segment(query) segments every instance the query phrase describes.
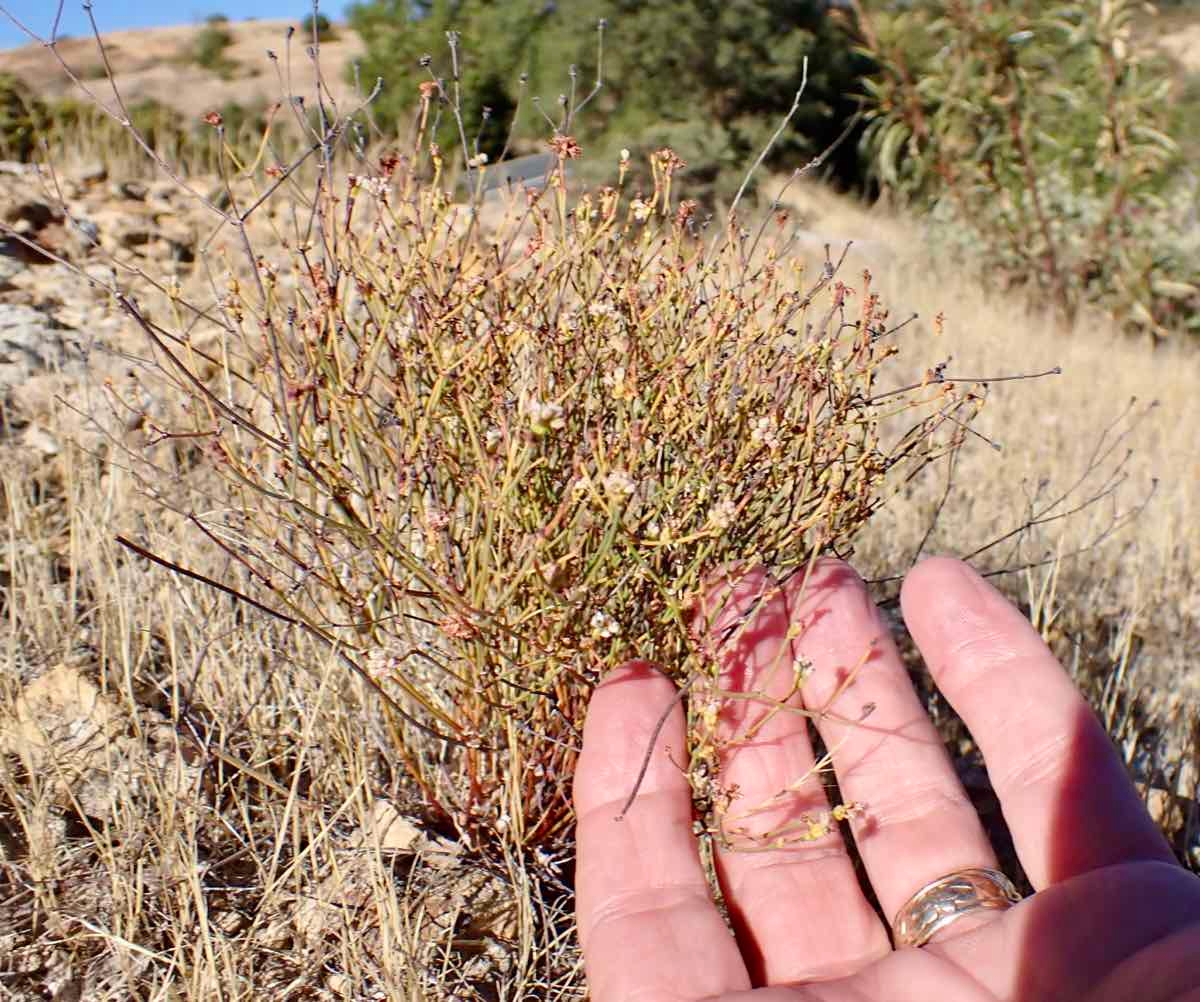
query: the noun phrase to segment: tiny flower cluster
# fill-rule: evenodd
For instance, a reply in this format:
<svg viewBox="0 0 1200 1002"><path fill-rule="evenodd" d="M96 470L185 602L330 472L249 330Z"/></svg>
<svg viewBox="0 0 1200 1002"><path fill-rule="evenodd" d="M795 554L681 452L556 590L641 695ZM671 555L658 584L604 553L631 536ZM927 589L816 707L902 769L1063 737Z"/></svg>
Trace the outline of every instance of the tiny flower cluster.
<svg viewBox="0 0 1200 1002"><path fill-rule="evenodd" d="M751 430L751 443L764 445L773 452L778 451L782 444L779 432L779 421L774 415L758 417Z"/></svg>
<svg viewBox="0 0 1200 1002"><path fill-rule="evenodd" d="M624 470L613 470L606 475L603 482L605 490L611 495L618 498L630 497L635 491L638 483Z"/></svg>
<svg viewBox="0 0 1200 1002"><path fill-rule="evenodd" d="M620 635L621 630L618 623L613 617L603 610L598 610L593 613L590 622L593 637L600 639L612 639Z"/></svg>
<svg viewBox="0 0 1200 1002"><path fill-rule="evenodd" d="M724 499L716 504L709 512L707 520L709 527L720 533L731 525L737 513L737 505L732 499Z"/></svg>
<svg viewBox="0 0 1200 1002"><path fill-rule="evenodd" d="M539 399L533 399L527 406L527 412L533 432L541 437L553 430L560 430L565 427L564 411L562 406L556 402Z"/></svg>
<svg viewBox="0 0 1200 1002"><path fill-rule="evenodd" d="M377 198L384 198L388 191L388 182L385 178L351 174L348 177L348 184L352 193L360 189L365 191L370 195Z"/></svg>

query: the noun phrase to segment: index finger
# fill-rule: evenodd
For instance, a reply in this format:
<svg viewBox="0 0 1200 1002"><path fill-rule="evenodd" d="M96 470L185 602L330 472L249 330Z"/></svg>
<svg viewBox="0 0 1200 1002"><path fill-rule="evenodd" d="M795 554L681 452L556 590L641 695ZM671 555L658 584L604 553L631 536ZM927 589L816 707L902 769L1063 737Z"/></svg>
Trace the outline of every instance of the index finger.
<svg viewBox="0 0 1200 1002"><path fill-rule="evenodd" d="M608 676L593 694L585 724L583 750L576 770L574 792L578 820L576 887L578 927L593 1001L604 1002L637 998L672 1000L699 999L749 988L749 977L735 942L713 902L693 834L691 793L684 771L687 757L684 721L676 687L652 666L634 661ZM622 819L618 820L645 757L656 723L673 700L674 706L651 755L638 796Z"/></svg>

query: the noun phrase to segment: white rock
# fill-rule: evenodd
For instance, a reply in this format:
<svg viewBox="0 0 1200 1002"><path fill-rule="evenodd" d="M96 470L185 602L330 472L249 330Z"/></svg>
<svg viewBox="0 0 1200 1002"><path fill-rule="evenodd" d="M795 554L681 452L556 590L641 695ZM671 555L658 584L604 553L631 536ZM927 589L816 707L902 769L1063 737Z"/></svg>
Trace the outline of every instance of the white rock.
<svg viewBox="0 0 1200 1002"><path fill-rule="evenodd" d="M22 434L22 445L27 449L38 452L48 458L58 455L61 450L60 444L56 437L43 427L39 425L29 425Z"/></svg>
<svg viewBox="0 0 1200 1002"><path fill-rule="evenodd" d="M82 355L77 334L46 314L30 306L17 304L0 304L0 388L16 385L41 372L53 370L82 373Z"/></svg>

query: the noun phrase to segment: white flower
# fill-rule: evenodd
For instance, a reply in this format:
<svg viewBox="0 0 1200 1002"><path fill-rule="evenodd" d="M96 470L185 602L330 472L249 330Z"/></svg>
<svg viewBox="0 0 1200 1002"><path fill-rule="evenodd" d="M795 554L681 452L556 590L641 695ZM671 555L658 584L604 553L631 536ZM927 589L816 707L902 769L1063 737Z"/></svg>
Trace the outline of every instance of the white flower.
<svg viewBox="0 0 1200 1002"><path fill-rule="evenodd" d="M722 531L731 525L737 512L737 504L730 499L726 499L717 503L708 513L708 524L715 530Z"/></svg>
<svg viewBox="0 0 1200 1002"><path fill-rule="evenodd" d="M389 643L385 646L373 648L367 656L365 668L367 673L374 681L381 682L387 680L396 672L400 662L394 644Z"/></svg>
<svg viewBox="0 0 1200 1002"><path fill-rule="evenodd" d="M488 154L481 152L471 158L468 162L468 166L471 168L478 168L484 166L488 161Z"/></svg>
<svg viewBox="0 0 1200 1002"><path fill-rule="evenodd" d="M614 618L603 610L598 610L592 614L590 622L593 636L599 639L612 639L620 634L620 626Z"/></svg>
<svg viewBox="0 0 1200 1002"><path fill-rule="evenodd" d="M594 300L588 304L587 311L590 316L595 317L606 317L615 315L616 310L611 302L604 300Z"/></svg>
<svg viewBox="0 0 1200 1002"><path fill-rule="evenodd" d="M565 426L562 406L552 401L534 399L527 405L527 411L533 431L537 434L544 435L551 430L558 430Z"/></svg>
<svg viewBox="0 0 1200 1002"><path fill-rule="evenodd" d="M635 198L631 203L631 209L634 217L637 221L642 222L646 221L650 216L653 210L651 204L640 198Z"/></svg>
<svg viewBox="0 0 1200 1002"><path fill-rule="evenodd" d="M361 188L371 195L378 198L386 195L388 184L385 178L351 174L347 178L352 193Z"/></svg>
<svg viewBox="0 0 1200 1002"><path fill-rule="evenodd" d="M631 156L630 151L626 148L622 148L619 153L619 158L621 162L628 162Z"/></svg>
<svg viewBox="0 0 1200 1002"><path fill-rule="evenodd" d="M812 662L803 658L796 658L793 662L793 674L797 687L801 686L811 677L814 667Z"/></svg>
<svg viewBox="0 0 1200 1002"><path fill-rule="evenodd" d="M603 483L605 490L614 496L627 497L633 494L636 488L636 481L624 470L613 470L605 476Z"/></svg>
<svg viewBox="0 0 1200 1002"><path fill-rule="evenodd" d="M611 389L625 384L626 377L626 370L624 366L617 366L610 372L605 373L602 377L602 384Z"/></svg>
<svg viewBox="0 0 1200 1002"><path fill-rule="evenodd" d="M777 450L781 444L781 440L778 434L778 420L773 416L765 416L757 419L751 431L751 442L755 444L762 444L772 451Z"/></svg>
<svg viewBox="0 0 1200 1002"><path fill-rule="evenodd" d="M502 433L499 428L493 427L489 427L484 434L484 443L486 451L491 452L495 450L499 443L502 437Z"/></svg>

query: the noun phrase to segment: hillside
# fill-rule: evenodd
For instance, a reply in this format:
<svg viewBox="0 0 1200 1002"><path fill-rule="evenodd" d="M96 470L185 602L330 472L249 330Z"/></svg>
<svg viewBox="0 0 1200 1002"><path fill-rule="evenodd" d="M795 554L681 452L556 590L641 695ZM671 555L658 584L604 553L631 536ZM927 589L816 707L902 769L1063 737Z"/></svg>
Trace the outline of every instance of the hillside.
<svg viewBox="0 0 1200 1002"><path fill-rule="evenodd" d="M281 74L286 81L288 45L285 37L290 22L282 20L257 21L231 21L223 26L233 38L224 55L234 67L227 77L197 64L191 56L204 25L184 25L165 28L111 32L103 36L107 57L113 69L116 87L128 105L148 98L178 110L186 116L199 116L211 108L234 102L247 106L276 101L287 91L306 96L315 92L312 64L305 52L307 42L297 34L290 44L292 87L281 86ZM67 96L76 88L51 55L36 44L0 52L0 73L14 74L45 99ZM325 85L339 102L353 98L353 88L345 83L347 66L363 51L361 42L355 33L343 28L331 41L321 43L321 65ZM64 61L102 98L111 101L111 92L103 78L103 61L94 38L65 39L57 48ZM279 56L278 74L267 55L269 49Z"/></svg>
<svg viewBox="0 0 1200 1002"><path fill-rule="evenodd" d="M202 23L161 28L105 32L103 38L118 88L127 102L152 99L192 116L233 101L246 105L276 101L283 91L266 52L272 49L280 58L280 72L285 72L287 20L232 20L224 25L234 39L226 54L238 69L227 78L197 64L191 57ZM1176 63L1182 75L1200 72L1200 13L1190 9L1161 14L1142 25L1142 33ZM75 87L56 62L40 45L31 44L0 51L0 72L13 73L44 98L68 96ZM352 88L345 83L347 67L365 51L361 39L345 25L339 25L333 39L321 43L321 63L325 84L339 101L352 96ZM93 38L74 37L63 40L57 49L68 65L91 85L102 81L103 62ZM305 52L307 40L297 36L292 41L293 92L307 94L313 90L311 65Z"/></svg>

